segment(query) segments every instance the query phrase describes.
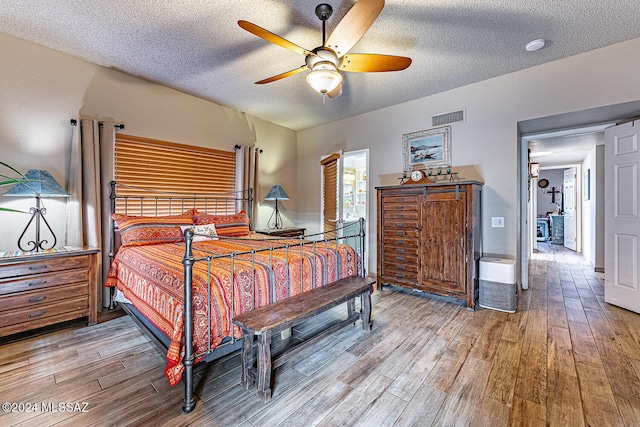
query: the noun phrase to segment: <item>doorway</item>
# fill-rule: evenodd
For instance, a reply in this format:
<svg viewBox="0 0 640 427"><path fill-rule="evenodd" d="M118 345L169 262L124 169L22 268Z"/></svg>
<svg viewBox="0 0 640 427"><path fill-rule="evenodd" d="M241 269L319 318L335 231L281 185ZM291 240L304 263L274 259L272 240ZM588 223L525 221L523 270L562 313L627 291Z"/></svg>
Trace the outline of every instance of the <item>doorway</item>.
<svg viewBox="0 0 640 427"><path fill-rule="evenodd" d="M353 236L359 232L360 218L364 219L366 228L365 239L365 248L368 248L369 237L368 210L370 206L369 195L369 189L367 177L369 172L369 149L363 149L354 151L334 153L321 159L322 171L322 204L323 208L322 223L322 231L326 232L337 229L339 236ZM358 251L360 244L359 239L350 243Z"/></svg>
<svg viewBox="0 0 640 427"><path fill-rule="evenodd" d="M528 263L535 250L540 249L553 253L546 248L538 248L544 245L559 245L580 253L593 264L596 271L604 267L604 256L598 245L604 238L603 194L602 187L604 173L604 129L610 126L610 123L606 123L556 131L543 132L521 136L522 151L528 166L522 178L524 198L521 208L526 220L522 225L524 232L521 248L521 275L523 290L528 288ZM591 190L588 198L584 191L586 187ZM531 169L536 169L537 176L531 176ZM584 170L589 170L589 176L585 179Z"/></svg>

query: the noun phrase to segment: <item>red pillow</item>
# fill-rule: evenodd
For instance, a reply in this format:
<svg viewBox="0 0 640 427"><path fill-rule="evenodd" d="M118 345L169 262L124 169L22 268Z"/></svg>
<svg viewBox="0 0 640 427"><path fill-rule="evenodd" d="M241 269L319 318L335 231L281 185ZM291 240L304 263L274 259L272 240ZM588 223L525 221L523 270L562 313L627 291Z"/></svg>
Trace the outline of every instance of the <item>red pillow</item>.
<svg viewBox="0 0 640 427"><path fill-rule="evenodd" d="M141 216L131 216L119 214L112 214L112 218L116 223L120 232L121 238L122 246L135 246L184 241L184 237L180 226L188 226L193 225L193 214L198 212L187 211L185 214L179 215L153 217Z"/></svg>
<svg viewBox="0 0 640 427"><path fill-rule="evenodd" d="M221 215L197 214L193 217L195 225L215 224L216 231L218 236L238 237L245 236L250 234L250 230L249 226L250 222L249 217L245 211L244 211L231 215Z"/></svg>

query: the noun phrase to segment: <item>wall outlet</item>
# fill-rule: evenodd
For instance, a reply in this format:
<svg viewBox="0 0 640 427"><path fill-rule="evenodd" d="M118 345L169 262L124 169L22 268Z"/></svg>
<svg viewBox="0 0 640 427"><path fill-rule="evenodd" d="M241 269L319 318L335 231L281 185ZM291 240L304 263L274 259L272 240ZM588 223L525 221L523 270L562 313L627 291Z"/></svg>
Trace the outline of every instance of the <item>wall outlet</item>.
<svg viewBox="0 0 640 427"><path fill-rule="evenodd" d="M493 228L504 228L504 217L492 217L491 220L491 224Z"/></svg>

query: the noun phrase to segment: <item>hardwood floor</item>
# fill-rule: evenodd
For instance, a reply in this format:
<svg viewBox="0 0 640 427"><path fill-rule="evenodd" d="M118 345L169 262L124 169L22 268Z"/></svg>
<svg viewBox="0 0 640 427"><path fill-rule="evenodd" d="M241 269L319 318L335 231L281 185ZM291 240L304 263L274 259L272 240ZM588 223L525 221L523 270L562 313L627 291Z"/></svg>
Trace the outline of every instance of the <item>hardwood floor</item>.
<svg viewBox="0 0 640 427"><path fill-rule="evenodd" d="M276 371L272 400L266 404L240 386L240 360L236 354L200 372L196 384L198 402L195 411L185 416L181 412L183 384L171 389L163 375L165 358L126 316L93 326L56 332L0 346L0 401L34 404L39 412L0 413L0 425L42 426L47 425L160 425L265 426L426 426L430 425L517 426L555 425L562 426L640 426L640 315L606 304L603 299L603 276L594 272L581 256L556 245L543 244L531 263L530 289L519 294L518 311L512 314L483 309L471 312L460 306L399 289L386 287L374 293L373 330L366 334L359 325L346 328L305 351L298 361L286 363ZM79 402L76 412L42 413L42 405ZM307 334L316 326L308 323L296 329L295 334ZM332 310L321 321L329 321L338 313Z"/></svg>

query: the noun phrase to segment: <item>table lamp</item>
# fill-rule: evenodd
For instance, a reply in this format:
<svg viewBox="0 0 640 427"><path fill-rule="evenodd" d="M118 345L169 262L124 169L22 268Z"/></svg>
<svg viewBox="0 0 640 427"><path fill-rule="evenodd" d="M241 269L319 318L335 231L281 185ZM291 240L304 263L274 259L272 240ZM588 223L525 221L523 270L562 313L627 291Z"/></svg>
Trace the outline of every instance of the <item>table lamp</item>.
<svg viewBox="0 0 640 427"><path fill-rule="evenodd" d="M64 197L68 197L71 195L61 187L48 171L42 170L31 169L24 175L27 181L19 183L3 194L4 196L21 197L36 197L36 206L30 208L31 218L20 236L18 240L18 247L23 251L38 251L54 248L57 242L55 234L45 218L46 208L41 205L41 198ZM27 231L35 219L35 240L27 242L28 248L26 249L22 246L22 241ZM42 220L52 235L53 241L50 246L44 247L49 244L48 240L40 239L40 224Z"/></svg>
<svg viewBox="0 0 640 427"><path fill-rule="evenodd" d="M289 200L289 197L284 190L281 185L275 185L272 186L272 187L267 195L264 200L275 200L275 206L274 211L270 217L268 223L267 223L269 228L272 228L278 229L282 228L282 219L279 213L278 206L278 200ZM272 227L271 224L271 220L275 215L275 221Z"/></svg>

